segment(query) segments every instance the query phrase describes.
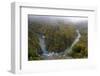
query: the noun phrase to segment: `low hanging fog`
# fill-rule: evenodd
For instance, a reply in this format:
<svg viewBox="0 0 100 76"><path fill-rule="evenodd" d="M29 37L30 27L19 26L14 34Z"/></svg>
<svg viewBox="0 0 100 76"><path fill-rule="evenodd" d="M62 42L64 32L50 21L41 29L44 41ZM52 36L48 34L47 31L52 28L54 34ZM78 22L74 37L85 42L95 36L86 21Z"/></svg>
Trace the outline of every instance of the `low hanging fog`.
<svg viewBox="0 0 100 76"><path fill-rule="evenodd" d="M73 17L65 16L50 16L36 15L28 15L28 19L29 23L35 22L44 23L56 25L60 23L58 22L62 22L66 24L72 23L73 24L77 24L81 23L83 25L87 25L88 21L88 18L87 17L83 17L75 16L77 17L71 16Z"/></svg>

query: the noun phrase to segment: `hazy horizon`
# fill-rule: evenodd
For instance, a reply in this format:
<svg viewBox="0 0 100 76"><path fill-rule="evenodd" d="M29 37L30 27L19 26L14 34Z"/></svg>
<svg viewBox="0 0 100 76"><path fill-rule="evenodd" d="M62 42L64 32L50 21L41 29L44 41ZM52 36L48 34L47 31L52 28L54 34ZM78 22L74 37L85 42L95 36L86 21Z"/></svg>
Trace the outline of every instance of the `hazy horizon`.
<svg viewBox="0 0 100 76"><path fill-rule="evenodd" d="M77 17L71 16L72 17L67 16L69 17L65 16L52 16L48 15L50 16L42 15L28 15L28 20L31 22L41 22L54 24L58 24L59 21L61 21L65 23L78 23L83 22L87 23L88 19L88 17L81 17L75 16Z"/></svg>

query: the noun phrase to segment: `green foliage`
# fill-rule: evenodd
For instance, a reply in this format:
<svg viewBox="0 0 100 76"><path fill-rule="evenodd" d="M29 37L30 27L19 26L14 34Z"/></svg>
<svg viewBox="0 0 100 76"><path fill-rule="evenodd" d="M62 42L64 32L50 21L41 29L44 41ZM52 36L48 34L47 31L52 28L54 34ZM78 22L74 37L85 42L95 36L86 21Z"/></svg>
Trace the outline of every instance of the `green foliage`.
<svg viewBox="0 0 100 76"><path fill-rule="evenodd" d="M68 48L69 48L77 36L76 29L75 25L71 24L72 23L68 24L64 24L63 22L58 22L58 24L57 25L42 23L34 22L30 24L29 23L28 30L28 59L31 60L39 60L43 59L41 55L42 55L42 51L39 44L38 33L42 33L44 34L46 39L45 38L46 42L46 47L49 52L56 52L58 53L63 52ZM72 53L69 55L73 58L86 58L88 56L87 41L88 43L87 38L88 40L87 35L87 28L83 28L82 26L82 29L80 24L80 28L78 25L79 32L80 30L81 36L80 40L72 49Z"/></svg>
<svg viewBox="0 0 100 76"><path fill-rule="evenodd" d="M53 29L51 29L51 31L49 32L49 33L45 33L48 34L48 37L47 37L47 48L48 48L48 51L51 51L51 52L53 51L53 52L63 52L64 50L67 49L67 47L69 47L72 43L75 38L75 28L73 26L70 26L70 25L59 25L59 26L57 26L54 28L54 26L52 27ZM53 30L53 29L55 29ZM50 32L51 32L51 33ZM47 35L46 36L47 36Z"/></svg>

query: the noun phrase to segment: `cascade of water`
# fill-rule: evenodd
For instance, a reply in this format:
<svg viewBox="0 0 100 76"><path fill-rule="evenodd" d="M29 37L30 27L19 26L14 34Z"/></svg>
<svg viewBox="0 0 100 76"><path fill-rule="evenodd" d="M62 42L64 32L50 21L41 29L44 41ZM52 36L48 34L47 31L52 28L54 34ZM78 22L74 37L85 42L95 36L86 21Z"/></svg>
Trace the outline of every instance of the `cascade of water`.
<svg viewBox="0 0 100 76"><path fill-rule="evenodd" d="M44 34L40 34L38 35L39 39L39 44L43 53L43 56L48 59L48 58L52 59L53 57L59 55L56 53L52 52L48 52L46 48L45 39L45 35Z"/></svg>
<svg viewBox="0 0 100 76"><path fill-rule="evenodd" d="M72 48L79 40L81 36L80 32L78 31L80 30L76 30L77 36L73 43L72 42L71 48L72 50Z"/></svg>
<svg viewBox="0 0 100 76"><path fill-rule="evenodd" d="M41 35L39 35L39 44L43 53L43 55L49 54L48 53L48 51L46 50L45 37L43 34Z"/></svg>
<svg viewBox="0 0 100 76"><path fill-rule="evenodd" d="M72 47L73 49L74 45L76 45L79 40L81 36L80 32L78 31L80 30L76 30L77 36L75 40L73 42L70 48L69 48L65 50L65 54L67 54L71 52L72 52Z"/></svg>

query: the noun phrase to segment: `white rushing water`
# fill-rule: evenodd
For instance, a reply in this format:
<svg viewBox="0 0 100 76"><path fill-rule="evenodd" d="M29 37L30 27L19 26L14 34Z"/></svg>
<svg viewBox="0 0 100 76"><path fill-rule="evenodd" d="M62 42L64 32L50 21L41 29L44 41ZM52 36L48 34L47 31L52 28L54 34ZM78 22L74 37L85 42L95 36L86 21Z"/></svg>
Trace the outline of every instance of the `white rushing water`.
<svg viewBox="0 0 100 76"><path fill-rule="evenodd" d="M81 35L79 31L80 30L76 30L77 36L73 42L70 48L68 48L65 52L65 54L67 54L71 52L72 52L72 48L76 45L74 44L78 44L77 43L80 39Z"/></svg>
<svg viewBox="0 0 100 76"><path fill-rule="evenodd" d="M40 35L39 38L39 44L43 53L43 55L44 55L48 54L48 51L46 50L45 37L44 35Z"/></svg>
<svg viewBox="0 0 100 76"><path fill-rule="evenodd" d="M81 36L80 32L78 31L80 30L76 30L77 35L78 35L74 41L71 46L71 50L72 48L79 40Z"/></svg>
<svg viewBox="0 0 100 76"><path fill-rule="evenodd" d="M43 34L39 34L38 38L39 36L39 44L43 53L42 56L46 59L53 59L58 56L58 53L50 52L47 51L45 41L45 35Z"/></svg>

